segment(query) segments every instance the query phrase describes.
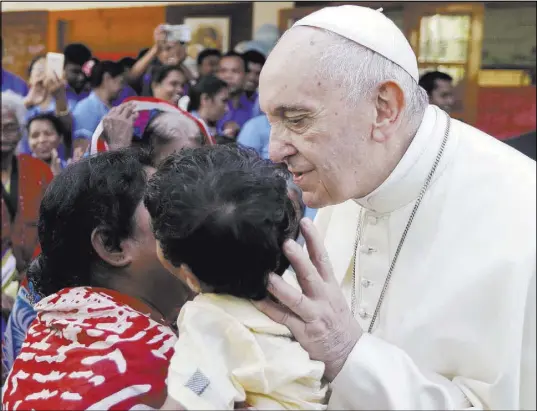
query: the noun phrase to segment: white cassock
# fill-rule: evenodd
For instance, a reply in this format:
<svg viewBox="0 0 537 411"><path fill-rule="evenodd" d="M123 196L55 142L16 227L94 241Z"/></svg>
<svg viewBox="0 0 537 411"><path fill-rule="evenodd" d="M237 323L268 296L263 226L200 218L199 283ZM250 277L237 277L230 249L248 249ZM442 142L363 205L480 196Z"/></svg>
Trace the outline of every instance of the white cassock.
<svg viewBox="0 0 537 411"><path fill-rule="evenodd" d="M536 163L499 141L459 121L452 120L451 130L444 154L404 243L372 334L364 334L354 348L342 370L333 382L329 409L363 410L382 409L517 409L536 409L535 391L536 373ZM447 121L446 114L436 107L429 106L416 136L398 166L384 183L367 197L320 210L315 221L324 239L337 278L350 305L352 282L352 258L359 213L364 208L362 246L357 254L356 279L356 317L362 328L367 331L392 259L415 202L439 151Z"/></svg>

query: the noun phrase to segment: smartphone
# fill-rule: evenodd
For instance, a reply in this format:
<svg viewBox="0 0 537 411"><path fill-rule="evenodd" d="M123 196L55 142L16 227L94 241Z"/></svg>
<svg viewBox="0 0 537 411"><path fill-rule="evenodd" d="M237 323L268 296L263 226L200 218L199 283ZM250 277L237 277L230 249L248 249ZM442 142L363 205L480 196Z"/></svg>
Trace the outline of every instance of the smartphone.
<svg viewBox="0 0 537 411"><path fill-rule="evenodd" d="M56 74L59 79L63 79L64 67L64 63L65 59L64 54L58 53L48 52L46 56L46 64L47 76L53 73Z"/></svg>
<svg viewBox="0 0 537 411"><path fill-rule="evenodd" d="M167 33L167 39L168 41L185 43L189 43L191 40L191 31L189 27L185 25L165 25L165 29Z"/></svg>

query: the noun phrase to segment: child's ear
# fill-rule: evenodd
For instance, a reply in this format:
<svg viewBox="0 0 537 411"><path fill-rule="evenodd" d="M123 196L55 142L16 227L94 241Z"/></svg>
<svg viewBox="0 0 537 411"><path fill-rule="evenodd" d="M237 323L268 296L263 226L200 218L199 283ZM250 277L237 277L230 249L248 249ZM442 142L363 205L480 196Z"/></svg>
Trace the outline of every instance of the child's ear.
<svg viewBox="0 0 537 411"><path fill-rule="evenodd" d="M201 293L201 286L199 281L189 268L189 267L184 264L179 267L177 267L170 263L164 256L159 242L157 241L156 249L158 258L164 267L171 273L177 277L185 284L195 293Z"/></svg>

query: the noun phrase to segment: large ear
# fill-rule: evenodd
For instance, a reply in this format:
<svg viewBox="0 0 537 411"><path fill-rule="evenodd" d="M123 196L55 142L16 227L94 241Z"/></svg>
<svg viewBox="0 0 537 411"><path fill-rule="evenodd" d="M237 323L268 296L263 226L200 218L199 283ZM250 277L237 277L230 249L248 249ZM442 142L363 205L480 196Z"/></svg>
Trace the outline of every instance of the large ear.
<svg viewBox="0 0 537 411"><path fill-rule="evenodd" d="M100 258L111 266L118 267L124 267L128 265L132 262L132 258L130 254L125 251L121 241L118 246L113 246L109 244L112 234L108 228L100 226L94 229L91 235L91 239L92 247Z"/></svg>
<svg viewBox="0 0 537 411"><path fill-rule="evenodd" d="M375 103L376 116L372 134L375 141L382 142L386 140L391 134L390 132L394 125L400 121L402 112L405 105L405 98L404 93L399 84L392 81L388 81L379 87Z"/></svg>

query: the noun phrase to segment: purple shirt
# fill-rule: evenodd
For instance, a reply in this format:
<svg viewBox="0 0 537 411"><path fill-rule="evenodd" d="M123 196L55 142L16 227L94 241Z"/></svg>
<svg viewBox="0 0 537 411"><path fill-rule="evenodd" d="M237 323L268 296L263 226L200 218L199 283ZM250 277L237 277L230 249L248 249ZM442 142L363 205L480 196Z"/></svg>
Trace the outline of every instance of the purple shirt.
<svg viewBox="0 0 537 411"><path fill-rule="evenodd" d="M137 96L137 94L133 88L127 85L125 85L121 91L120 94L116 100L114 100L112 104L114 107L119 105L126 99L130 97Z"/></svg>
<svg viewBox="0 0 537 411"><path fill-rule="evenodd" d="M9 90L24 97L28 94L28 87L26 83L23 79L16 75L2 68L2 76L1 80L2 84L2 93Z"/></svg>
<svg viewBox="0 0 537 411"><path fill-rule="evenodd" d="M241 128L246 122L252 118L253 109L256 99L255 94L253 100L249 99L243 92L240 97L238 107L234 109L231 99L228 103L228 110L226 113L218 123L217 130L222 130L224 125L228 122L232 121L237 123Z"/></svg>
<svg viewBox="0 0 537 411"><path fill-rule="evenodd" d="M88 97L90 93L89 91L83 91L79 93L76 93L74 89L69 85L67 85L66 89L66 93L67 99L69 103L70 104L74 103L74 105L80 101Z"/></svg>

